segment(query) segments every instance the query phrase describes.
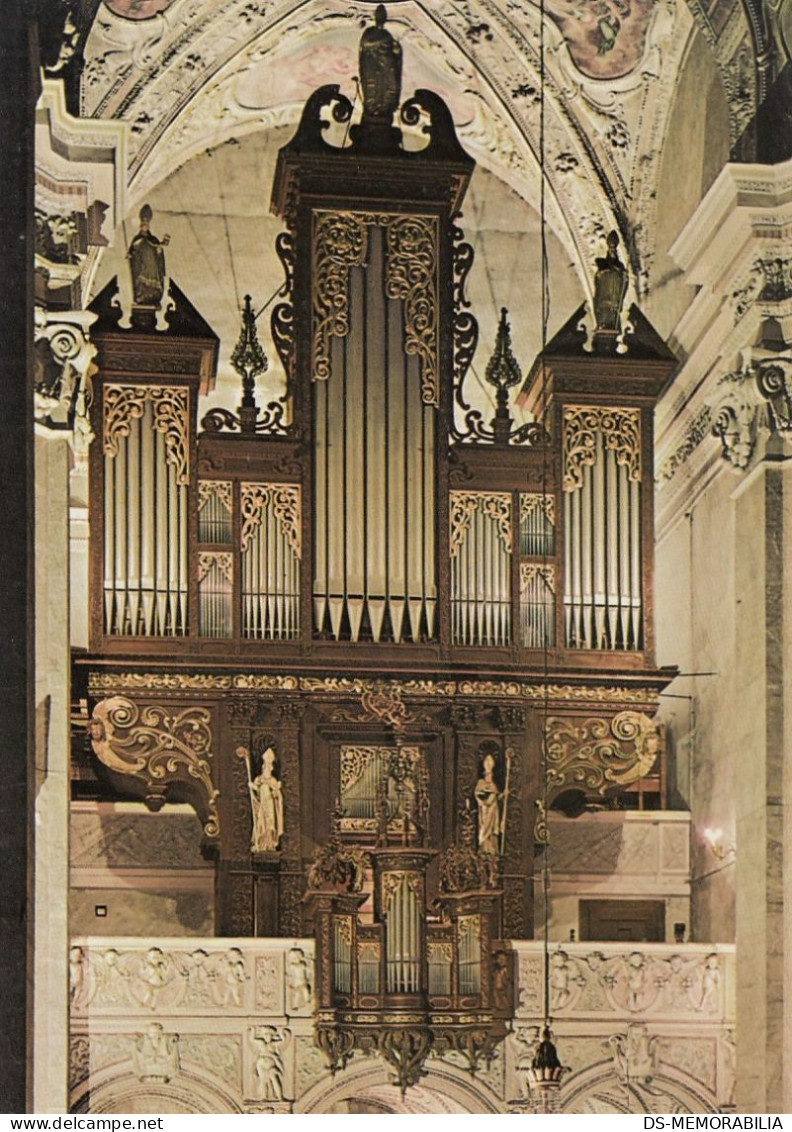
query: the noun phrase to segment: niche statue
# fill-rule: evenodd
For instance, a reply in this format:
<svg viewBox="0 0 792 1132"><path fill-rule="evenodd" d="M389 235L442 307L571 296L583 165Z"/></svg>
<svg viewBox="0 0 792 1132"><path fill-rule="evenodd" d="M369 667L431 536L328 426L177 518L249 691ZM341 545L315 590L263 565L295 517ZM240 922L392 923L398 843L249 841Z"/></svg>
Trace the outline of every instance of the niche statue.
<svg viewBox="0 0 792 1132"><path fill-rule="evenodd" d="M135 306L159 308L163 297L165 282L165 266L164 247L170 242L170 237L166 234L161 241L149 230L153 214L151 207L146 203L139 212L140 228L130 245L128 253L132 278L133 300Z"/></svg>
<svg viewBox="0 0 792 1132"><path fill-rule="evenodd" d="M244 760L247 769L252 818L251 852L256 853L277 852L284 829L282 784L275 774L276 753L272 747L267 747L262 756L261 771L254 779L252 775L249 751L244 747L239 747L236 755Z"/></svg>
<svg viewBox="0 0 792 1132"><path fill-rule="evenodd" d="M482 763L482 775L478 780L474 789L478 820L477 827L477 839L479 852L496 856L499 852L499 845L501 830L501 820L500 803L503 796L494 778L495 760L491 754L485 754Z"/></svg>

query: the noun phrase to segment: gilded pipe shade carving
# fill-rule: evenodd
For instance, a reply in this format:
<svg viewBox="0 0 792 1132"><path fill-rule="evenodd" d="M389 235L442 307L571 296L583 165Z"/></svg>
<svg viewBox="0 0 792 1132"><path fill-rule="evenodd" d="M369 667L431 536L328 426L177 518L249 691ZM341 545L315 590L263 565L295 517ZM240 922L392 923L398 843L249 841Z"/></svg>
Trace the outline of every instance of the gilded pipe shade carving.
<svg viewBox="0 0 792 1132"><path fill-rule="evenodd" d="M349 296L349 274L352 267L367 267L369 247L369 227L382 227L386 234L385 285L387 297L404 302L404 351L420 360L422 400L425 404L438 405L439 326L437 220L431 216L359 212L318 212L314 213L314 298L312 380L328 380L331 373L330 341L332 337L347 337L350 327Z"/></svg>
<svg viewBox="0 0 792 1132"><path fill-rule="evenodd" d="M583 467L594 465L597 459L597 439L601 436L606 450L614 453L617 465L626 467L629 479L635 482L641 481L641 434L640 411L636 409L585 407L568 405L564 409L563 432L564 492L576 491L583 486Z"/></svg>
<svg viewBox="0 0 792 1132"><path fill-rule="evenodd" d="M153 428L164 435L167 461L176 468L176 482L181 485L189 485L190 471L188 428L189 392L183 387L105 384L103 394L104 411L103 428L103 449L106 456L113 457L118 456L120 440L130 435L132 421L143 417L145 402L150 402L153 409Z"/></svg>

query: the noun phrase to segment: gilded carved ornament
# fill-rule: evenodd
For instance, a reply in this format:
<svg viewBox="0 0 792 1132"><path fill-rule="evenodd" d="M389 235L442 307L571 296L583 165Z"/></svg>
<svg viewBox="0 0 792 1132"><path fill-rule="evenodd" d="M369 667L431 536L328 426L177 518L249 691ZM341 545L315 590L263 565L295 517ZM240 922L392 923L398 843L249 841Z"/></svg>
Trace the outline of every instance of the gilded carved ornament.
<svg viewBox="0 0 792 1132"><path fill-rule="evenodd" d="M240 490L240 500L242 523L241 542L242 550L245 551L254 533L261 524L265 509L271 507L282 534L287 540L297 558L301 558L301 497L300 486L276 483L242 483Z"/></svg>
<svg viewBox="0 0 792 1132"><path fill-rule="evenodd" d="M232 485L230 481L198 480L198 508L199 512L203 510L212 498L216 498L230 515L232 511Z"/></svg>
<svg viewBox="0 0 792 1132"><path fill-rule="evenodd" d="M190 471L188 435L189 391L183 387L105 384L103 392L103 450L106 456L114 457L118 456L120 440L130 436L131 421L143 418L145 403L151 403L153 414L153 428L165 437L166 462L176 468L176 482L180 485L190 485Z"/></svg>
<svg viewBox="0 0 792 1132"><path fill-rule="evenodd" d="M556 590L555 579L555 567L551 566L522 562L520 566L520 592L522 596L526 596L532 583L539 579L543 582L550 594L555 594Z"/></svg>
<svg viewBox="0 0 792 1132"><path fill-rule="evenodd" d="M571 492L583 487L583 467L596 465L599 439L601 437L606 450L614 453L618 465L626 468L629 480L640 483L642 477L641 456L641 432L640 409L586 407L569 405L564 407L563 426L563 486L565 492Z"/></svg>
<svg viewBox="0 0 792 1132"><path fill-rule="evenodd" d="M474 512L478 511L492 519L496 526L497 533L507 554L511 554L513 543L511 494L506 492L453 491L450 494L450 554L452 558L457 557L469 529Z"/></svg>
<svg viewBox="0 0 792 1132"><path fill-rule="evenodd" d="M121 672L117 673L91 672L89 676L89 691L93 694L127 691L284 691L334 696L380 695L383 681L354 678L236 673L232 674L201 673L195 674ZM401 696L450 699L457 696L481 699L523 699L530 702L555 702L656 705L657 693L650 689L621 686L549 684L539 681L532 683L509 680L465 680L391 680L386 682L389 689Z"/></svg>
<svg viewBox="0 0 792 1132"><path fill-rule="evenodd" d="M145 786L147 804L156 810L162 806L166 788L178 781L195 780L203 797L197 808L207 837L215 838L219 835L218 790L214 787L211 764L212 752L211 714L208 709L193 706L173 711L158 705L141 706L121 696L113 696L96 704L88 729L93 751L102 764L114 773L132 777Z"/></svg>
<svg viewBox="0 0 792 1132"><path fill-rule="evenodd" d="M437 406L439 397L438 364L439 353L437 219L430 216L359 212L318 212L314 214L313 258L314 262L313 359L312 380L328 380L331 372L330 341L332 337L346 337L349 333L349 275L352 267L366 267L368 256L369 227L382 227L386 234L385 288L387 297L404 302L405 352L420 360L422 400L425 404Z"/></svg>
<svg viewBox="0 0 792 1132"><path fill-rule="evenodd" d="M203 582L210 572L216 568L229 583L233 583L233 557L231 553L225 552L200 552L198 563L198 583Z"/></svg>
<svg viewBox="0 0 792 1132"><path fill-rule="evenodd" d="M585 792L604 795L613 788L626 786L648 775L658 759L663 743L663 729L645 714L632 711L623 711L610 718L588 718L584 719L549 717L545 726L545 736L549 801L564 791L576 788Z"/></svg>
<svg viewBox="0 0 792 1132"><path fill-rule="evenodd" d="M555 526L555 496L548 493L539 493L521 492L519 498L520 523L524 522L538 509L543 513L551 525Z"/></svg>

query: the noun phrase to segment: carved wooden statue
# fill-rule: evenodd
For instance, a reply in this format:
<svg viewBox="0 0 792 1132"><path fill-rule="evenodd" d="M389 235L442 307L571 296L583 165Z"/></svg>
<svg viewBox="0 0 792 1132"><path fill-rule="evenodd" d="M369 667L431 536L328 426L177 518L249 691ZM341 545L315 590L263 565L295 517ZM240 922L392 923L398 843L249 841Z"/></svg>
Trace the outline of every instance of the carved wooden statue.
<svg viewBox="0 0 792 1132"><path fill-rule="evenodd" d="M384 26L386 21L386 8L380 3L375 14L375 26L367 28L361 37L359 49L359 65L363 104L364 121L370 119L386 120L389 125L398 107L401 95L402 53L401 47Z"/></svg>
<svg viewBox="0 0 792 1132"><path fill-rule="evenodd" d="M501 793L494 778L495 758L489 754L484 757L482 765L482 777L478 780L474 789L474 795L478 811L478 847L481 852L494 855L499 854L499 841L501 830L501 822L500 807Z"/></svg>
<svg viewBox="0 0 792 1132"><path fill-rule="evenodd" d="M620 316L627 289L627 271L618 254L619 236L614 230L607 235L607 252L605 257L597 257L596 262L597 269L594 281L594 311L597 331L618 332L621 328Z"/></svg>
<svg viewBox="0 0 792 1132"><path fill-rule="evenodd" d="M151 207L146 203L140 210L140 228L130 245L128 253L132 278L134 304L141 306L159 307L162 301L165 282L165 266L164 247L169 243L170 237L166 234L161 241L149 230L153 214Z"/></svg>

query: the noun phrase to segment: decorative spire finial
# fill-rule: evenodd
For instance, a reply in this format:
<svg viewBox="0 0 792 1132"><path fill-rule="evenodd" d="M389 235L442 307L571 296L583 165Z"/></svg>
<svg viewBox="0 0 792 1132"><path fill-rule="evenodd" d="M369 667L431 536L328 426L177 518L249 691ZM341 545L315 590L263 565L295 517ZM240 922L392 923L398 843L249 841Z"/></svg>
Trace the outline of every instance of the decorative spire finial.
<svg viewBox="0 0 792 1132"><path fill-rule="evenodd" d="M257 410L254 392L254 380L256 376L267 371L268 362L257 336L255 315L252 308L251 296L247 294L244 298L245 303L242 313L242 321L240 335L231 356L231 364L242 378L243 388L243 396L239 413L243 416L244 410Z"/></svg>
<svg viewBox="0 0 792 1132"><path fill-rule="evenodd" d="M522 371L512 352L510 327L507 308L502 307L494 351L486 367L485 380L496 389L496 414L492 422L495 442L508 443L512 422L508 409L508 390L522 382Z"/></svg>

